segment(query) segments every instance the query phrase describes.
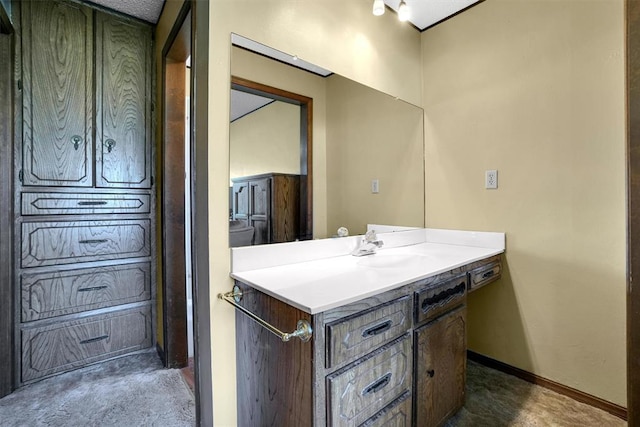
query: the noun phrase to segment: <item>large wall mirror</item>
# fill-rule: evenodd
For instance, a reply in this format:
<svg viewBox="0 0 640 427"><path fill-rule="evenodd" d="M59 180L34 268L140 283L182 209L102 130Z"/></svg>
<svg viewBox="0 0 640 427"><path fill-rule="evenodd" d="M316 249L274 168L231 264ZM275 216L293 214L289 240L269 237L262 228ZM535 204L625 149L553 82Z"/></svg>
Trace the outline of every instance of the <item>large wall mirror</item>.
<svg viewBox="0 0 640 427"><path fill-rule="evenodd" d="M230 242L231 247L332 237L340 226L347 227L351 235L364 233L368 223L418 227L424 227L424 162L423 109L316 66L234 34L231 49L230 186L229 194Z"/></svg>

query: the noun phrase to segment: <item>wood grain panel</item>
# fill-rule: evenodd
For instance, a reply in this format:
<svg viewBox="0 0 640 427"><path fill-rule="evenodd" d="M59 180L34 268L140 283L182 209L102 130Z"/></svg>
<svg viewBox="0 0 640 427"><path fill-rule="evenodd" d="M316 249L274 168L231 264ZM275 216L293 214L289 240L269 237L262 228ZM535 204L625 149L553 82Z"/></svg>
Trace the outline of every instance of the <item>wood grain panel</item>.
<svg viewBox="0 0 640 427"><path fill-rule="evenodd" d="M412 426L412 416L411 393L407 392L402 396L381 411L362 425L360 427L408 427Z"/></svg>
<svg viewBox="0 0 640 427"><path fill-rule="evenodd" d="M21 227L22 235L21 243L22 249L22 267L30 267L137 257L146 257L150 255L150 220L143 219L137 220L102 221L56 222L24 222Z"/></svg>
<svg viewBox="0 0 640 427"><path fill-rule="evenodd" d="M466 305L446 314L416 330L414 336L416 356L415 363L415 422L417 426L439 426L449 417L464 405L465 395L466 347Z"/></svg>
<svg viewBox="0 0 640 427"><path fill-rule="evenodd" d="M233 218L237 220L248 220L249 214L249 199L248 182L239 182L233 184L233 206L232 208Z"/></svg>
<svg viewBox="0 0 640 427"><path fill-rule="evenodd" d="M299 236L300 219L300 177L296 175L281 175L274 176L273 183L272 207L271 212L278 213L272 216L272 242L277 243L288 242L296 240Z"/></svg>
<svg viewBox="0 0 640 427"><path fill-rule="evenodd" d="M77 214L106 214L129 213L150 213L150 194L107 194L85 193L40 193L22 192L21 197L21 215L54 215Z"/></svg>
<svg viewBox="0 0 640 427"><path fill-rule="evenodd" d="M93 15L91 10L79 4L52 0L23 2L23 61L22 66L23 82L23 185L93 186L93 161L92 123L93 112Z"/></svg>
<svg viewBox="0 0 640 427"><path fill-rule="evenodd" d="M151 113L150 109L151 89L151 71L150 62L151 42L150 27L111 15L96 12L96 63L100 64L96 76L97 116L96 149L97 187L151 188Z"/></svg>
<svg viewBox="0 0 640 427"><path fill-rule="evenodd" d="M236 337L238 426L281 427L285 426L298 427L312 426L312 389L313 340L304 343L298 339L284 342L244 314L238 311L236 315ZM310 315L260 292L239 284L243 288L244 296L241 304L271 324L286 332L294 331L298 320L305 319L311 322Z"/></svg>
<svg viewBox="0 0 640 427"><path fill-rule="evenodd" d="M343 363L364 355L385 343L390 341L404 334L411 329L411 313L412 301L410 297L405 297L388 304L368 311L354 317L350 317L326 326L327 347L327 367L334 367Z"/></svg>
<svg viewBox="0 0 640 427"><path fill-rule="evenodd" d="M22 322L30 321L102 308L123 304L149 300L151 296L151 275L149 262L127 265L82 269L34 274L24 274L21 278L22 308Z"/></svg>
<svg viewBox="0 0 640 427"><path fill-rule="evenodd" d="M67 370L126 353L146 348L152 346L151 321L151 307L147 305L136 309L117 312L76 321L65 322L49 326L22 329L21 343L22 349L22 381L25 382L47 376L57 372Z"/></svg>
<svg viewBox="0 0 640 427"><path fill-rule="evenodd" d="M395 341L375 352L368 358L360 361L327 377L328 411L328 425L332 427L357 427L411 388L412 384L412 362L411 343L410 334L401 339Z"/></svg>

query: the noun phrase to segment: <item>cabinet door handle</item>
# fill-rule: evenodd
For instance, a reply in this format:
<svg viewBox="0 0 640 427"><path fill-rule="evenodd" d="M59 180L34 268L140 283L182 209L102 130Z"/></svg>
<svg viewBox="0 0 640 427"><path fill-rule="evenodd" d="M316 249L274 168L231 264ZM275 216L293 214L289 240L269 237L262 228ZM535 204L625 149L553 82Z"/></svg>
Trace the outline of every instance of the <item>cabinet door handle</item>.
<svg viewBox="0 0 640 427"><path fill-rule="evenodd" d="M77 205L82 206L87 206L102 205L106 205L107 203L107 201L79 201L77 204Z"/></svg>
<svg viewBox="0 0 640 427"><path fill-rule="evenodd" d="M367 329L362 332L362 337L368 337L378 335L389 330L392 325L392 321L391 320L387 320L387 321L380 324Z"/></svg>
<svg viewBox="0 0 640 427"><path fill-rule="evenodd" d="M94 240L88 239L90 240L80 240L79 243L82 244L94 244L105 243L109 241L106 239L92 239Z"/></svg>
<svg viewBox="0 0 640 427"><path fill-rule="evenodd" d="M388 373L375 381L363 389L361 393L363 397L364 396L369 394L378 392L379 391L389 384L392 374Z"/></svg>
<svg viewBox="0 0 640 427"><path fill-rule="evenodd" d="M105 144L107 148L107 152L111 154L112 150L116 145L116 141L112 139L107 139L105 142Z"/></svg>
<svg viewBox="0 0 640 427"><path fill-rule="evenodd" d="M80 341L80 344L86 344L99 341L104 340L109 338L109 335L104 335L102 336L96 337Z"/></svg>
<svg viewBox="0 0 640 427"><path fill-rule="evenodd" d="M433 378L435 374L435 372L432 368L431 370L428 370L427 373L428 377Z"/></svg>
<svg viewBox="0 0 640 427"><path fill-rule="evenodd" d="M83 139L79 135L75 135L71 137L71 140L74 146L74 150L78 150L79 146Z"/></svg>
<svg viewBox="0 0 640 427"><path fill-rule="evenodd" d="M105 285L102 286L99 286L83 288L79 288L78 291L79 292L87 292L105 289L109 287Z"/></svg>

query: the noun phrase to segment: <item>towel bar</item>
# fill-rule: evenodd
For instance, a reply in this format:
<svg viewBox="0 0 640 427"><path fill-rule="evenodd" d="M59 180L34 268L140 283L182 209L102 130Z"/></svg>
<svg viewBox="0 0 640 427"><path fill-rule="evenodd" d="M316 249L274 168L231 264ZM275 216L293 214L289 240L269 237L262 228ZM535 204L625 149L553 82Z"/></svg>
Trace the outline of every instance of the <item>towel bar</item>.
<svg viewBox="0 0 640 427"><path fill-rule="evenodd" d="M280 338L283 342L287 342L296 337L305 342L309 341L312 335L312 328L310 324L307 320L302 319L297 322L297 329L290 333L285 333L250 311L239 304L242 298L242 292L238 286L234 284L233 291L218 294L218 298L227 302L251 318L259 324Z"/></svg>

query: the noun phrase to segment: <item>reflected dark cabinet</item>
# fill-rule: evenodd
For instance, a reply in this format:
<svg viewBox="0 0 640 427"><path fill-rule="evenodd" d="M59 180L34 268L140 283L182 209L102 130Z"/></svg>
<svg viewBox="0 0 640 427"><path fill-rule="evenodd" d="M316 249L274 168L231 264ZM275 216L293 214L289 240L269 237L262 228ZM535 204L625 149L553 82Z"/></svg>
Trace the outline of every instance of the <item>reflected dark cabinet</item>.
<svg viewBox="0 0 640 427"><path fill-rule="evenodd" d="M233 179L232 200L232 215L234 220L245 221L247 225L254 227L254 245L270 243L279 243L293 241L298 238L300 207L300 179L298 175L278 174L268 174L251 176Z"/></svg>
<svg viewBox="0 0 640 427"><path fill-rule="evenodd" d="M15 166L14 210L15 218L13 258L15 319L14 337L15 385L19 386L55 374L149 347L153 344L153 300L155 296L155 195L153 190L152 85L153 26L125 16L100 10L74 1L52 0L15 2L20 18L16 41Z"/></svg>

